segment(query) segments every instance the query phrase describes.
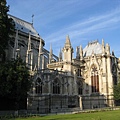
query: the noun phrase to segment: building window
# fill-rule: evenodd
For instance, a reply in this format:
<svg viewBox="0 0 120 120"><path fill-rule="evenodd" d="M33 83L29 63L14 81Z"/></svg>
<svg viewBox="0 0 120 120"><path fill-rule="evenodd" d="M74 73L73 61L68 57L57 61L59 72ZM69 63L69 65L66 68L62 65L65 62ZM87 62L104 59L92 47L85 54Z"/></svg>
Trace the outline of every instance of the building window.
<svg viewBox="0 0 120 120"><path fill-rule="evenodd" d="M94 66L92 67L91 76L91 83L92 89L92 93L99 92L99 77L97 69L98 68Z"/></svg>
<svg viewBox="0 0 120 120"><path fill-rule="evenodd" d="M81 76L81 69L78 69L77 74L79 76Z"/></svg>
<svg viewBox="0 0 120 120"><path fill-rule="evenodd" d="M83 89L82 81L78 81L80 82L77 82L78 90L78 94L81 95L82 95Z"/></svg>
<svg viewBox="0 0 120 120"><path fill-rule="evenodd" d="M58 78L56 78L53 83L53 94L60 94L60 86Z"/></svg>
<svg viewBox="0 0 120 120"><path fill-rule="evenodd" d="M36 94L42 94L42 84L43 86L41 79L39 78L38 77L35 83L35 90Z"/></svg>

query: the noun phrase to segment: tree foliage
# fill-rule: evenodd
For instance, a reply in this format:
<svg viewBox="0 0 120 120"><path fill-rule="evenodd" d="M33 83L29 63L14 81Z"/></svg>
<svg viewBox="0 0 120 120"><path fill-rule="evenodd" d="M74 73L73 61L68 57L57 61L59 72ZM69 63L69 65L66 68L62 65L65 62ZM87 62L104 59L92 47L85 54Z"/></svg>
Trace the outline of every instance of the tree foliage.
<svg viewBox="0 0 120 120"><path fill-rule="evenodd" d="M6 0L0 0L0 59L1 57L4 62L5 58L5 50L8 44L9 39L9 35L12 34L12 30L14 29L14 25L12 21L12 19L8 18L8 14L7 13L9 10L9 6L6 6L7 2L6 4Z"/></svg>
<svg viewBox="0 0 120 120"><path fill-rule="evenodd" d="M26 96L28 91L30 90L31 84L30 76L28 68L27 68L25 63L21 60L23 59L18 58L18 59L6 62L4 64L0 64L0 69L1 67L0 72L0 96L5 97L7 97L11 99L15 99L15 103L16 102L18 103L20 100L21 99Z"/></svg>
<svg viewBox="0 0 120 120"><path fill-rule="evenodd" d="M114 94L113 95L115 100L120 100L120 83L116 84L118 85L115 85L113 89L114 89Z"/></svg>

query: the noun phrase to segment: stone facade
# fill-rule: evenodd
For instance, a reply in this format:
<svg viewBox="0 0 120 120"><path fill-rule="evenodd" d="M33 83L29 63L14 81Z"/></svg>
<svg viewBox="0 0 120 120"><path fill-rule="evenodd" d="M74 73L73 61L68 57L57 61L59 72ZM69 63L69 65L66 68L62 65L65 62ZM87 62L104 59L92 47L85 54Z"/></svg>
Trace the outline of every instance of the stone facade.
<svg viewBox="0 0 120 120"><path fill-rule="evenodd" d="M69 36L66 37L65 45L62 50L60 50L59 56L54 55L51 47L49 51L44 48L45 43L43 39L39 35L34 28L32 24L10 15L9 15L15 23L16 31L10 39L6 58L8 59L15 58L19 56L25 61L31 72L31 75L33 79L33 86L31 90L28 95L28 99L27 103L28 107L28 111L44 113L59 111L65 109L71 109L76 108L85 109L98 107L113 106L114 102L112 98L113 86L117 83L119 75L120 60L114 55L114 52L111 53L109 44L105 44L103 39L101 45L97 40L92 42L91 42L83 49L81 45L76 47L76 56L77 57L73 58L73 52L74 52Z"/></svg>

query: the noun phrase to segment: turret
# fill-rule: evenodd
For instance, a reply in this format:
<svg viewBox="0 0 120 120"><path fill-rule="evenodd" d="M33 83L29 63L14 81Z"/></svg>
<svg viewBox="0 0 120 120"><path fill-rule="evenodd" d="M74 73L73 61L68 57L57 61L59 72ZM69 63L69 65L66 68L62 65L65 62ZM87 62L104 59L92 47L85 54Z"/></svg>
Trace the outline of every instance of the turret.
<svg viewBox="0 0 120 120"><path fill-rule="evenodd" d="M110 47L108 43L106 45L106 51L107 55L110 55Z"/></svg>
<svg viewBox="0 0 120 120"><path fill-rule="evenodd" d="M63 47L70 48L71 46L71 44L69 36L67 34L66 39L65 46Z"/></svg>
<svg viewBox="0 0 120 120"><path fill-rule="evenodd" d="M102 39L102 53L105 54L105 50L104 39Z"/></svg>
<svg viewBox="0 0 120 120"><path fill-rule="evenodd" d="M80 60L83 60L83 50L81 44L80 46L80 51L79 49L80 56Z"/></svg>
<svg viewBox="0 0 120 120"><path fill-rule="evenodd" d="M50 49L49 56L49 64L52 62L53 58L53 54L52 45L50 45Z"/></svg>
<svg viewBox="0 0 120 120"><path fill-rule="evenodd" d="M72 48L69 36L68 37L67 35L66 40L63 50L63 53L64 59L62 60L67 61L71 62L72 60L73 48Z"/></svg>
<svg viewBox="0 0 120 120"><path fill-rule="evenodd" d="M62 52L60 48L59 57L59 62L63 61L62 60Z"/></svg>
<svg viewBox="0 0 120 120"><path fill-rule="evenodd" d="M77 45L76 50L76 59L79 59L80 57L79 51L79 47Z"/></svg>

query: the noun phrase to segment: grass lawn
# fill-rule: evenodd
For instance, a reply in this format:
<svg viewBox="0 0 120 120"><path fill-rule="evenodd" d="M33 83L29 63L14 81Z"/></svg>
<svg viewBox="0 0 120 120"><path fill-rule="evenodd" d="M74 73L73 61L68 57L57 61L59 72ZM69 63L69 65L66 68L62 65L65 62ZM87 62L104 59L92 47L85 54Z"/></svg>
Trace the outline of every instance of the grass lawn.
<svg viewBox="0 0 120 120"><path fill-rule="evenodd" d="M17 118L14 120L120 120L120 110L116 110L114 111L104 111L92 113L85 113L71 114L63 114L59 115L61 114L55 115L50 115L42 117L39 117L35 116L37 117L22 118ZM9 119L12 120L14 119Z"/></svg>

